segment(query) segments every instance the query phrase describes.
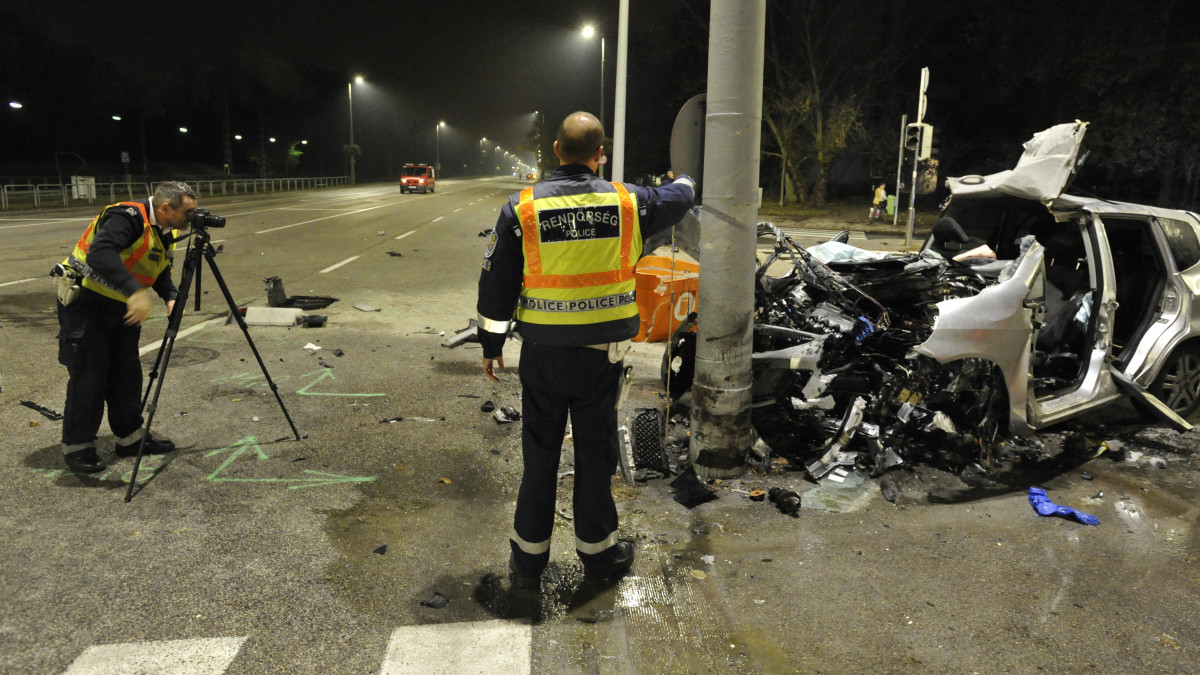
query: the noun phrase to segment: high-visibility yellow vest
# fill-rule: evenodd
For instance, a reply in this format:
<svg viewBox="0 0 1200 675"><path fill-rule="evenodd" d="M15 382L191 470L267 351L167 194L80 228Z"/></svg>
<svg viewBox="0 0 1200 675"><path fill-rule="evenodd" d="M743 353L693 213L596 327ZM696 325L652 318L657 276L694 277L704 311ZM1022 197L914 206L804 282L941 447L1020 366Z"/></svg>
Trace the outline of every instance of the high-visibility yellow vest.
<svg viewBox="0 0 1200 675"><path fill-rule="evenodd" d="M637 317L634 268L643 247L635 198L621 183L613 183L616 191L552 196L534 198L532 186L521 192L517 206L524 251L524 281L516 312L517 320L524 323L556 325L585 325Z"/></svg>
<svg viewBox="0 0 1200 675"><path fill-rule="evenodd" d="M127 248L119 253L126 268L142 286L153 286L158 276L166 270L170 263L165 247L157 231L151 224L146 205L140 202L120 202L106 207L89 225L77 243L72 254L63 264L76 270L83 277L82 286L107 297L123 302L129 297L109 285L93 271L86 260L99 224L111 209L124 208L130 216L140 216L143 229L142 234Z"/></svg>

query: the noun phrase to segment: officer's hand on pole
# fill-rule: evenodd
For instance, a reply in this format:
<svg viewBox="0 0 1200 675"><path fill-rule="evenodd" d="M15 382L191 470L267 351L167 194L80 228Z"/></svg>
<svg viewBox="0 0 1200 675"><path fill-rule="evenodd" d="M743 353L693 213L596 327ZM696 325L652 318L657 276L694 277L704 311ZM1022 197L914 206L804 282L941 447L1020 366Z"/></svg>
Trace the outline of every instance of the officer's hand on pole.
<svg viewBox="0 0 1200 675"><path fill-rule="evenodd" d="M151 307L149 295L146 288L142 288L130 295L127 301L127 311L124 317L126 325L135 326L140 326L148 319Z"/></svg>
<svg viewBox="0 0 1200 675"><path fill-rule="evenodd" d="M485 376L494 382L499 382L499 381L494 372L494 364L499 370L503 370L504 366L503 356L494 359L488 358L484 358L482 361L482 365Z"/></svg>

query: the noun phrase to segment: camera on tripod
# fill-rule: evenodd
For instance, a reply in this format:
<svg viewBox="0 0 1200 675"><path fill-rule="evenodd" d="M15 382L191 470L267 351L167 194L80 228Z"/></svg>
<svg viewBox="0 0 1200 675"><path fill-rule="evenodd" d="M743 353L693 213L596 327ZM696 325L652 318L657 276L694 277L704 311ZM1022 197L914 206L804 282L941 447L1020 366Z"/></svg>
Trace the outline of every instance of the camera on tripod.
<svg viewBox="0 0 1200 675"><path fill-rule="evenodd" d="M201 231L208 228L223 228L227 225L225 217L214 215L207 209L202 208L198 208L193 211L190 219L190 223L193 229Z"/></svg>

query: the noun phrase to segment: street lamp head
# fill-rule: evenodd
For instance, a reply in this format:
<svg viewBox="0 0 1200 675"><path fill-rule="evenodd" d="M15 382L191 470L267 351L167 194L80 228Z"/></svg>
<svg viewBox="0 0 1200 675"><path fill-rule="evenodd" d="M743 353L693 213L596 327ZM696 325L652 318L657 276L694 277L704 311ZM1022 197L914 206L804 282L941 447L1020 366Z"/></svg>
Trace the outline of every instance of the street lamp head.
<svg viewBox="0 0 1200 675"><path fill-rule="evenodd" d="M363 84L364 80L363 76L359 75L358 75L354 77L354 82L358 84Z"/></svg>
<svg viewBox="0 0 1200 675"><path fill-rule="evenodd" d="M188 128L186 127L179 127L179 131L182 133L186 133L188 132Z"/></svg>
<svg viewBox="0 0 1200 675"><path fill-rule="evenodd" d="M584 38L592 38L595 34L595 29L592 25L588 24L583 27L581 33Z"/></svg>
<svg viewBox="0 0 1200 675"><path fill-rule="evenodd" d="M112 114L111 119L115 121L121 121L122 117L119 115L113 115Z"/></svg>
<svg viewBox="0 0 1200 675"><path fill-rule="evenodd" d="M8 104L10 108L15 109L21 109L24 105L17 101L10 101Z"/></svg>
<svg viewBox="0 0 1200 675"><path fill-rule="evenodd" d="M438 124L439 127L445 127L446 125L447 124L443 121L440 121Z"/></svg>

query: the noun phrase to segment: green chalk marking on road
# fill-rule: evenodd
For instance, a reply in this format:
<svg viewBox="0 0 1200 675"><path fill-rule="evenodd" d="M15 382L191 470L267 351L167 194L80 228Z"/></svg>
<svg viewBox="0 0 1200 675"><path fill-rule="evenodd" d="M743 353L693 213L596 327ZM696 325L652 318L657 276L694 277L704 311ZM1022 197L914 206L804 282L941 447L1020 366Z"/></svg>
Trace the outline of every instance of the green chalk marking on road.
<svg viewBox="0 0 1200 675"><path fill-rule="evenodd" d="M256 437L251 436L245 438L230 446L209 452L205 454L205 458L228 451L234 450L217 469L213 473L206 477L206 480L216 480L219 473L249 450L254 450L260 461L269 459L269 456L263 451L259 445Z"/></svg>
<svg viewBox="0 0 1200 675"><path fill-rule="evenodd" d="M310 396L331 396L354 397L371 397L386 396L386 393L340 393L312 392L308 390L323 380L328 379L332 380L336 379L328 367L299 376L305 378L315 375L319 375L317 379L300 389L296 391L296 394Z"/></svg>
<svg viewBox="0 0 1200 675"><path fill-rule="evenodd" d="M287 484L288 489L299 489L344 483L371 482L376 480L376 476L352 476L309 470L303 471L310 477L282 478L243 478L223 477L219 476L228 466L248 452L253 452L259 461L270 459L261 448L256 437L251 436L242 439L232 445L206 453L205 458L226 452L230 453L217 469L204 479L214 482L259 483Z"/></svg>

